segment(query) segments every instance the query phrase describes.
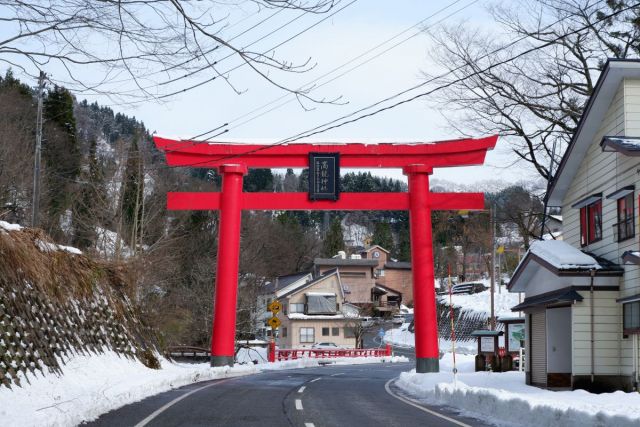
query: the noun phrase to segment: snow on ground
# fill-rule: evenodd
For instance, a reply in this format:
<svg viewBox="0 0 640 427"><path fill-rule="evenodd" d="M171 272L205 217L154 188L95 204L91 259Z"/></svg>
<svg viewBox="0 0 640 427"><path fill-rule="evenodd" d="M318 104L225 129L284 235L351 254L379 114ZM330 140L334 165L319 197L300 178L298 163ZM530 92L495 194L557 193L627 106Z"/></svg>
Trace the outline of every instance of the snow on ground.
<svg viewBox="0 0 640 427"><path fill-rule="evenodd" d="M451 298L453 305L462 309L486 314L488 317L490 314L490 304L491 294L490 289L476 294L453 294ZM510 308L519 304L519 293L509 293L503 285L499 293L497 288L494 297L495 313L497 317L504 316L513 316L513 313ZM449 304L449 294L443 294L438 297L444 303ZM489 286L488 281L483 280L484 286Z"/></svg>
<svg viewBox="0 0 640 427"><path fill-rule="evenodd" d="M400 328L396 328L386 331L383 341L397 347L410 348L415 348L415 335L406 329L407 323ZM475 340L463 341L455 341L455 347L456 353L469 354L475 354L477 351L477 341ZM452 351L452 343L449 339L441 338L439 340L439 347L441 351Z"/></svg>
<svg viewBox="0 0 640 427"><path fill-rule="evenodd" d="M304 359L266 364L266 349L257 349L253 351L243 350L240 360L246 360L249 364L227 367L211 368L208 363L194 364L173 363L161 358L162 369L154 370L147 368L137 361L122 357L112 352L96 355L74 357L63 366L64 375L60 376L53 374L43 375L38 373L22 380L23 386L10 389L0 385L0 423L3 427L48 426L74 426L85 420L93 420L102 414L122 406L171 389L202 381L254 374L264 370L277 370L318 366L322 359ZM329 359L337 364L354 364L407 361L407 358L391 357L376 358L351 358ZM261 360L262 364L252 364L253 360ZM259 352L265 359L256 358Z"/></svg>
<svg viewBox="0 0 640 427"><path fill-rule="evenodd" d="M2 229L8 231L18 231L22 229L23 227L17 224L14 224L3 221L0 221L0 229Z"/></svg>
<svg viewBox="0 0 640 427"><path fill-rule="evenodd" d="M451 353L446 353L440 362L440 372L431 374L416 374L414 370L401 374L396 384L402 389L422 402L443 404L462 409L464 414L488 419L500 426L532 426L565 427L608 426L624 427L640 425L640 394L621 392L594 394L582 390L568 391L553 391L525 385L524 373L518 372L497 373L491 372L474 372L474 357L470 355L456 355L458 374L455 382L452 373L453 366Z"/></svg>

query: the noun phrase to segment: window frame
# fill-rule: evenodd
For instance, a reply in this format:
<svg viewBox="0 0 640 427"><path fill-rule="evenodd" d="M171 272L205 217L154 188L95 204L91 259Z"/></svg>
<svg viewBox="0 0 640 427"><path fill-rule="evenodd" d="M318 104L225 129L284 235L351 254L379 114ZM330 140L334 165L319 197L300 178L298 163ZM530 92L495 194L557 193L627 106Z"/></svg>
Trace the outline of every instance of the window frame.
<svg viewBox="0 0 640 427"><path fill-rule="evenodd" d="M635 237L635 208L634 191L616 200L617 214L617 221L616 225L617 229L617 242L621 242Z"/></svg>
<svg viewBox="0 0 640 427"><path fill-rule="evenodd" d="M303 303L290 303L289 306L289 312L292 313L300 313L304 314L305 312L305 304ZM301 311L297 311L300 307L301 305Z"/></svg>
<svg viewBox="0 0 640 427"><path fill-rule="evenodd" d="M322 329L322 334L323 338L325 336L330 336L330 328L328 327L324 327L320 328Z"/></svg>
<svg viewBox="0 0 640 427"><path fill-rule="evenodd" d="M299 342L302 343L315 343L315 328L313 327L300 327L299 330ZM311 338L310 342L308 339L309 336L309 329L311 332ZM303 335L307 340L303 340Z"/></svg>
<svg viewBox="0 0 640 427"><path fill-rule="evenodd" d="M583 247L602 240L603 236L602 223L602 198L596 201L580 208L580 239L581 247Z"/></svg>
<svg viewBox="0 0 640 427"><path fill-rule="evenodd" d="M623 333L628 335L633 334L640 334L640 300L630 302L626 303L623 303ZM631 320L636 322L634 324L632 323L631 325L627 324L627 314L628 310L632 309L632 306L635 306L635 310L628 316L630 317L635 314L635 319Z"/></svg>
<svg viewBox="0 0 640 427"><path fill-rule="evenodd" d="M343 326L344 332L344 338L356 338L356 331L357 333L356 327L352 327L346 326L344 328Z"/></svg>
<svg viewBox="0 0 640 427"><path fill-rule="evenodd" d="M340 336L340 328L338 327L333 327L332 326L331 331L332 336Z"/></svg>

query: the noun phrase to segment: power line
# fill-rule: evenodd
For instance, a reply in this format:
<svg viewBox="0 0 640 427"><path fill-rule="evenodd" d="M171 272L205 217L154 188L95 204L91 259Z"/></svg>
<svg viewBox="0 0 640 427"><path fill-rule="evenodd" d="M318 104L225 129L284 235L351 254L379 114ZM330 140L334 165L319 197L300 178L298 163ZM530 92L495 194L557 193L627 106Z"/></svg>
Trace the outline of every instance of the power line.
<svg viewBox="0 0 640 427"><path fill-rule="evenodd" d="M594 22L559 36L552 40L526 50L502 61L498 62L460 78L456 79L427 91L402 100L390 105L346 121L333 125L335 123L394 99L434 81L438 80L464 68L464 66L460 66L433 78L404 90L351 113L330 121L311 129L281 140L275 143L267 145L238 154L221 157L179 166L180 167L188 167L240 157L251 154L321 133L356 122L421 98L441 90L524 56L552 45L565 38L585 30L592 26L616 16L622 13L640 6L640 2L632 5L602 16ZM478 58L480 60L513 46L528 37L526 35ZM545 28L545 30L563 20L559 19Z"/></svg>
<svg viewBox="0 0 640 427"><path fill-rule="evenodd" d="M385 53L404 43L422 33L424 28L388 48L351 68L335 77L319 85L311 87L310 86L322 79L330 75L385 45L424 23L430 19L458 3L463 0L456 0L448 5L438 10L422 20L390 38L370 48L346 62L311 81L299 87L297 91L305 90L307 88L314 90L326 85L334 81L379 57ZM285 94L248 112L229 120L229 123L233 123L280 101L288 97L291 94ZM282 103L277 106L238 124L229 129L231 130L235 129L285 105L296 99L294 98ZM448 15L439 21L429 26L431 26L441 22L467 8L480 0L473 0L472 2ZM210 132L204 132L191 139L196 139L208 134Z"/></svg>
<svg viewBox="0 0 640 427"><path fill-rule="evenodd" d="M317 26L335 15L354 3L359 0L352 0L344 6L340 8L316 22L283 41L262 52L260 55L265 56L269 53L287 43ZM232 72L248 64L249 59L225 71L217 73L217 75L185 88L157 97L159 99L163 99L177 95L204 85L215 80L219 77Z"/></svg>

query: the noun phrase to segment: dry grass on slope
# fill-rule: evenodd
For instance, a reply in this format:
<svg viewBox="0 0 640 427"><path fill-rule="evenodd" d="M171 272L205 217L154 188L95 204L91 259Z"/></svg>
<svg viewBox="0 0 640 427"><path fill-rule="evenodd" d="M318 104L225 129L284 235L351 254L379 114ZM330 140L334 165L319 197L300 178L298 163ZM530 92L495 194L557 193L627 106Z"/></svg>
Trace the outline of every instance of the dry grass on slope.
<svg viewBox="0 0 640 427"><path fill-rule="evenodd" d="M158 367L158 361L154 358L155 343L154 334L140 322L137 311L126 294L132 291L124 267L97 262L82 254L74 254L53 243L43 231L35 229L26 229L11 231L0 229L0 383L9 387L20 382L36 371L61 373L63 361L77 353L100 353L110 349L126 357L135 357L150 367Z"/></svg>

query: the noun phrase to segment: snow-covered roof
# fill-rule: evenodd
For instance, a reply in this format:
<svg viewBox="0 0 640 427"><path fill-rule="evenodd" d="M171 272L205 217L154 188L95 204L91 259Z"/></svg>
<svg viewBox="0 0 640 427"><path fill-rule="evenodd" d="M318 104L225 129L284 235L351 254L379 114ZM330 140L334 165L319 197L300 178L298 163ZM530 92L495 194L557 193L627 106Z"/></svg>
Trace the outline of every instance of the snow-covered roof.
<svg viewBox="0 0 640 427"><path fill-rule="evenodd" d="M306 292L305 294L308 296L336 296L336 293L326 292Z"/></svg>
<svg viewBox="0 0 640 427"><path fill-rule="evenodd" d="M634 137L604 136L600 144L604 152L619 152L627 156L640 156L640 138Z"/></svg>
<svg viewBox="0 0 640 427"><path fill-rule="evenodd" d="M549 206L560 206L583 160L597 133L621 82L626 78L640 79L640 60L609 59L606 64L587 103L576 130L559 166L546 197Z"/></svg>
<svg viewBox="0 0 640 427"><path fill-rule="evenodd" d="M344 313L340 313L333 315L309 315L302 313L289 313L288 316L289 319L300 320L332 320L351 319L357 317L349 317L344 315Z"/></svg>
<svg viewBox="0 0 640 427"><path fill-rule="evenodd" d="M602 269L601 265L592 256L588 255L565 242L560 240L549 240L545 241L534 241L530 247L529 252L537 256L559 270L568 270L583 269L587 270L594 269Z"/></svg>

